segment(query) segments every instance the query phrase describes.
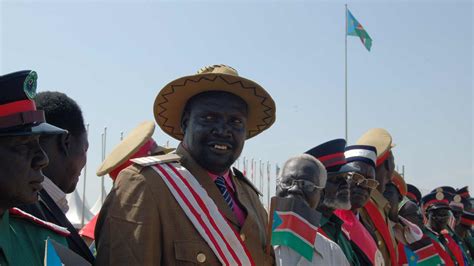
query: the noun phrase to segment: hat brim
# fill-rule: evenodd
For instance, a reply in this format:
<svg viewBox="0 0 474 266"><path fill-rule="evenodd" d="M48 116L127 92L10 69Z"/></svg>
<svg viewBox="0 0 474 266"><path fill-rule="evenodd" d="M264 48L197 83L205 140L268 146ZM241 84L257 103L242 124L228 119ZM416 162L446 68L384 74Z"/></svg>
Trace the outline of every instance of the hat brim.
<svg viewBox="0 0 474 266"><path fill-rule="evenodd" d="M147 142L150 139L154 132L155 126L153 122L149 121L145 121L140 124L129 133L110 153L104 160L101 165L96 172L97 176L103 176L107 174L117 167L126 162L134 154L139 150L141 146Z"/></svg>
<svg viewBox="0 0 474 266"><path fill-rule="evenodd" d="M13 129L9 131L1 132L0 131L0 136L18 136L39 135L52 135L63 134L68 133L68 131L52 125L48 123L44 122L36 126L30 127L22 127Z"/></svg>
<svg viewBox="0 0 474 266"><path fill-rule="evenodd" d="M184 135L181 129L181 119L184 108L188 100L194 96L201 93L211 91L221 91L233 94L243 99L247 104L248 108L247 131L247 139L254 137L270 127L275 121L275 103L271 97L260 85L255 82L239 76L219 73L206 73L182 77L171 82L162 89L157 96L154 103L154 116L157 123L163 131L172 137L178 140L182 140Z"/></svg>

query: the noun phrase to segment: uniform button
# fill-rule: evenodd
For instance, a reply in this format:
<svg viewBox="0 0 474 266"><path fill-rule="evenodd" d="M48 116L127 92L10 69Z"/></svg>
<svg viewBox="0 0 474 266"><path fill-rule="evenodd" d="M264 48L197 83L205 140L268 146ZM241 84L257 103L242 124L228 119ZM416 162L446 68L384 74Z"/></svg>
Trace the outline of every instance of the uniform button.
<svg viewBox="0 0 474 266"><path fill-rule="evenodd" d="M243 242L244 240L245 242L246 238L245 234L240 234L240 237Z"/></svg>
<svg viewBox="0 0 474 266"><path fill-rule="evenodd" d="M198 253L197 257L196 258L199 263L204 263L206 260L206 255L202 253Z"/></svg>
<svg viewBox="0 0 474 266"><path fill-rule="evenodd" d="M382 241L380 240L376 243L380 246L382 246Z"/></svg>

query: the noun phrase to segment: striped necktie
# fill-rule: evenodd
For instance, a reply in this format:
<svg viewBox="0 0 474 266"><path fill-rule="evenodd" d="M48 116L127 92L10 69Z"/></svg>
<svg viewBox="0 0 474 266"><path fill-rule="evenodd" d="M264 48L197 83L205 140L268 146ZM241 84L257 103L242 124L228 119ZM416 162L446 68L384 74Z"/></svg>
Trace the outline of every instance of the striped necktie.
<svg viewBox="0 0 474 266"><path fill-rule="evenodd" d="M229 191L227 188L225 180L223 176L220 176L216 178L215 183L222 195L225 201L232 210L233 210L233 207L234 203Z"/></svg>

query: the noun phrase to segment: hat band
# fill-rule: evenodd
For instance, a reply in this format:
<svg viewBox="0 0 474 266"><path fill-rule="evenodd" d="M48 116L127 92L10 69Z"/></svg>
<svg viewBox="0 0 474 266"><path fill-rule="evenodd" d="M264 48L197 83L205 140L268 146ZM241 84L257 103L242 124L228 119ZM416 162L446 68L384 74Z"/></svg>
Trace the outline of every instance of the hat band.
<svg viewBox="0 0 474 266"><path fill-rule="evenodd" d="M406 196L409 198L418 202L418 200L415 194L411 193L412 192L407 192Z"/></svg>
<svg viewBox="0 0 474 266"><path fill-rule="evenodd" d="M10 128L13 127L26 125L33 124L37 124L45 122L45 120L44 111L40 110L33 110L35 111L31 111L16 113L11 115L5 116L0 117L0 129Z"/></svg>
<svg viewBox="0 0 474 266"><path fill-rule="evenodd" d="M0 105L0 117L5 116L11 115L12 114L30 111L34 111L36 110L36 106L34 101L32 100L22 100L18 101L12 102L6 104Z"/></svg>
<svg viewBox="0 0 474 266"><path fill-rule="evenodd" d="M461 218L461 219L460 223L465 225L472 226L474 225L474 218L470 219L472 218L465 217L464 214Z"/></svg>
<svg viewBox="0 0 474 266"><path fill-rule="evenodd" d="M346 158L347 162L351 161L362 161L366 162L371 165L375 166L376 157L376 153L374 151L362 149L349 149L351 150L346 150L344 154Z"/></svg>
<svg viewBox="0 0 474 266"><path fill-rule="evenodd" d="M376 163L376 167L380 166L389 156L391 154L391 150L387 151L384 155L377 159Z"/></svg>
<svg viewBox="0 0 474 266"><path fill-rule="evenodd" d="M441 203L447 207L449 207L449 201L446 199L440 200L434 199L436 200L431 200L427 202L423 205L426 210L427 208L437 204Z"/></svg>
<svg viewBox="0 0 474 266"><path fill-rule="evenodd" d="M464 191L466 192L459 193L457 194L464 198L469 198L470 196L469 191Z"/></svg>
<svg viewBox="0 0 474 266"><path fill-rule="evenodd" d="M316 158L326 167L326 168L338 165L342 165L346 163L345 157L343 152L341 152L339 153L331 154L319 157Z"/></svg>

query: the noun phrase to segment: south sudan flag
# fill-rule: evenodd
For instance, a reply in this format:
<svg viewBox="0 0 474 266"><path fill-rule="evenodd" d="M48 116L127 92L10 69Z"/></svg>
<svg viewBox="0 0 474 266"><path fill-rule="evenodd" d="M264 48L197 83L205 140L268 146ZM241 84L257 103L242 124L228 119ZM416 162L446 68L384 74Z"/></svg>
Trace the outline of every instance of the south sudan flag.
<svg viewBox="0 0 474 266"><path fill-rule="evenodd" d="M274 211L273 215L271 243L273 246L278 245L286 246L297 252L309 261L312 261L313 254L317 230L320 223L321 215L320 213L311 208L301 201L293 198L285 198L275 197L271 200L274 205Z"/></svg>
<svg viewBox="0 0 474 266"><path fill-rule="evenodd" d="M430 238L428 236L424 235L422 239L416 242L409 245L405 246L405 250L408 263L408 265L439 265L444 263L438 253Z"/></svg>

